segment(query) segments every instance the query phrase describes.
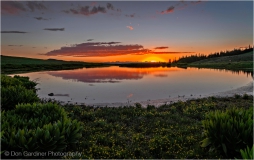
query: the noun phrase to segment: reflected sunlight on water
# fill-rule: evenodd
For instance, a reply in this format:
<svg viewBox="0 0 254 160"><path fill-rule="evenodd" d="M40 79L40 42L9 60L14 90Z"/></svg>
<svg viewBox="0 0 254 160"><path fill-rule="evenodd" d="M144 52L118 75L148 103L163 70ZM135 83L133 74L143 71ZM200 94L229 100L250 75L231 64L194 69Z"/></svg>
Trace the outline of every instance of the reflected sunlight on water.
<svg viewBox="0 0 254 160"><path fill-rule="evenodd" d="M185 69L173 67L171 68L127 68L119 67L113 66L115 67L97 68L87 68L71 70L35 72L33 73L18 74L22 76L29 76L31 80L38 78L38 86L40 89L37 94L42 98L54 98L57 100L83 103L88 104L98 103L129 102L138 102L171 97L197 95L207 94L225 91L243 86L253 80L251 76L241 72L236 73L229 71L222 70L204 69L191 68ZM57 96L50 97L47 95L52 92Z"/></svg>

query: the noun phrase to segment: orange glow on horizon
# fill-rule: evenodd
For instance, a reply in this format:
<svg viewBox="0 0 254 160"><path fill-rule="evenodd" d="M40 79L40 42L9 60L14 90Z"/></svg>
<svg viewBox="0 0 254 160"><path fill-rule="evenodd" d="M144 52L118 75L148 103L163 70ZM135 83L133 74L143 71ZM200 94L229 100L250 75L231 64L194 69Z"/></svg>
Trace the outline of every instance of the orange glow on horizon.
<svg viewBox="0 0 254 160"><path fill-rule="evenodd" d="M146 58L141 61L143 62L165 62L165 60L159 57L155 56L151 56L151 57Z"/></svg>
<svg viewBox="0 0 254 160"><path fill-rule="evenodd" d="M12 56L32 58L41 59L55 59L67 61L71 61L94 62L129 62L167 62L170 60L172 61L176 59L177 60L181 57L186 56L195 55L200 53L206 55L213 54L214 52L218 52L228 50L233 50L234 48L238 48L241 46L249 46L244 43L240 44L228 43L230 44L222 44L216 47L212 46L206 47L208 46L193 46L193 50L184 49L186 50L177 49L181 47L176 46L175 48L173 47L170 48L171 51L180 52L178 53L158 54L151 52L152 53L136 54L115 55L109 56L97 56L93 57L91 56L86 57L64 56L46 56L45 54L50 51L57 48L61 47L61 45L57 46L53 45L47 48L44 48L41 46L33 48L33 45L24 46L20 47L15 46L1 45L1 55ZM144 47L149 49L153 50L156 46L147 46L149 47ZM195 53L182 53L179 51L191 51Z"/></svg>

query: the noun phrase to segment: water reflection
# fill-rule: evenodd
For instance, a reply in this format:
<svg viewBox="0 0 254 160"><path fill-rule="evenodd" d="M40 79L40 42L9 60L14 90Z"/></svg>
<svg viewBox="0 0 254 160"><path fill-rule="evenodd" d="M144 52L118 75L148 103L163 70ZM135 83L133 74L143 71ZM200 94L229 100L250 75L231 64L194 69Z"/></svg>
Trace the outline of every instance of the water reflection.
<svg viewBox="0 0 254 160"><path fill-rule="evenodd" d="M166 75L161 72L168 72L177 71L180 69L176 68L128 68L112 67L109 67L105 68L98 68L80 69L69 71L71 70L57 71L50 71L46 73L52 76L59 77L60 77L66 80L69 79L87 83L118 83L122 81L123 80L137 80L141 79L146 75L153 75L156 77L168 77L167 73Z"/></svg>
<svg viewBox="0 0 254 160"><path fill-rule="evenodd" d="M195 96L201 97L204 95L226 91L243 86L254 80L249 76L254 75L249 72L237 71L206 69L189 68L185 69L172 67L170 68L127 68L114 66L116 67L80 69L57 71L49 71L21 74L21 76L28 76L32 80L39 78L38 87L42 89L38 90L38 95L42 98L51 98L47 95L54 92L54 99L69 102L78 102L87 104L102 103L112 103L119 102L124 103L146 101L158 99L163 99L177 97L189 97L191 98Z"/></svg>
<svg viewBox="0 0 254 160"><path fill-rule="evenodd" d="M223 72L227 72L240 75L241 74L245 74L248 76L246 77L251 76L254 80L253 75L253 71L238 70L234 70L220 69L209 69L212 70ZM202 68L197 68L200 70L202 70ZM195 68L194 66L193 68Z"/></svg>

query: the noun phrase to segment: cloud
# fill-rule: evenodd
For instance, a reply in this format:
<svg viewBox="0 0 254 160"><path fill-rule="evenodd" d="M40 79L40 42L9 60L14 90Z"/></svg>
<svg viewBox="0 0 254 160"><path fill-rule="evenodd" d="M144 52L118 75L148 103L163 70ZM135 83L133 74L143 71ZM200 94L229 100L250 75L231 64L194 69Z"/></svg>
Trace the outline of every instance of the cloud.
<svg viewBox="0 0 254 160"><path fill-rule="evenodd" d="M181 1L176 4L177 5L171 6L167 9L167 10L159 12L156 12L160 14L165 14L172 13L176 10L180 10L184 9L189 6L192 5L196 5L202 3L200 2L204 2L200 0L196 1L193 1L189 2Z"/></svg>
<svg viewBox="0 0 254 160"><path fill-rule="evenodd" d="M114 10L114 8L112 4L111 3L107 3L107 9L110 10Z"/></svg>
<svg viewBox="0 0 254 160"><path fill-rule="evenodd" d="M151 54L176 54L189 53L196 53L194 52L187 52L183 51L185 52L148 52Z"/></svg>
<svg viewBox="0 0 254 160"><path fill-rule="evenodd" d="M126 15L124 16L133 18L135 17L135 13L128 15Z"/></svg>
<svg viewBox="0 0 254 160"><path fill-rule="evenodd" d="M168 77L168 75L166 74L156 74L153 76L158 77Z"/></svg>
<svg viewBox="0 0 254 160"><path fill-rule="evenodd" d="M93 41L95 39L89 39L86 41Z"/></svg>
<svg viewBox="0 0 254 160"><path fill-rule="evenodd" d="M115 9L113 5L111 3L107 3L105 7L103 6L94 6L98 3L94 2L96 3L91 3L91 6L79 6L78 8L74 8L67 10L63 10L62 12L69 14L83 15L88 16L94 15L100 13L107 13L107 10L112 10L117 12L121 12L121 10L119 9Z"/></svg>
<svg viewBox="0 0 254 160"><path fill-rule="evenodd" d="M125 26L131 30L135 29L131 26Z"/></svg>
<svg viewBox="0 0 254 160"><path fill-rule="evenodd" d="M157 48L153 48L156 49L167 49L169 47L155 47Z"/></svg>
<svg viewBox="0 0 254 160"><path fill-rule="evenodd" d="M46 28L43 30L56 31L64 31L66 29L64 28Z"/></svg>
<svg viewBox="0 0 254 160"><path fill-rule="evenodd" d="M191 3L195 5L196 4L198 4L202 2L203 1L200 0L196 1L191 1Z"/></svg>
<svg viewBox="0 0 254 160"><path fill-rule="evenodd" d="M99 7L93 6L90 10L90 6L84 6L77 9L73 9L65 10L61 11L68 14L72 13L73 14L78 14L88 16L100 13L106 13L106 9L105 7L97 6Z"/></svg>
<svg viewBox="0 0 254 160"><path fill-rule="evenodd" d="M1 13L6 14L19 14L21 12L25 12L29 11L33 12L37 10L47 10L47 7L45 6L41 3L33 1L28 1L27 3L14 1L1 1Z"/></svg>
<svg viewBox="0 0 254 160"><path fill-rule="evenodd" d="M70 9L70 12L74 14L79 14L79 12L78 11L74 9ZM69 12L68 11L68 13L69 13Z"/></svg>
<svg viewBox="0 0 254 160"><path fill-rule="evenodd" d="M25 34L23 33L27 33L29 32L17 31L1 31L1 33L20 33Z"/></svg>
<svg viewBox="0 0 254 160"><path fill-rule="evenodd" d="M100 13L98 12L102 13L106 13L106 11L105 7L103 7L97 6L99 7L94 6L90 12L90 15Z"/></svg>
<svg viewBox="0 0 254 160"><path fill-rule="evenodd" d="M151 51L147 49L144 49L142 45L137 45L139 44L133 45L117 45L121 42L86 42L88 43L84 43L73 45L69 47L64 46L57 50L54 50L46 53L45 55L50 56L66 56L85 57L93 57L100 56L104 57L107 56L122 55L133 54L137 55L146 54Z"/></svg>
<svg viewBox="0 0 254 160"><path fill-rule="evenodd" d="M47 7L45 6L41 3L34 1L28 1L27 4L28 7L32 12L36 10L47 10Z"/></svg>
<svg viewBox="0 0 254 160"><path fill-rule="evenodd" d="M132 93L128 95L127 98L129 98L133 97L133 94Z"/></svg>
<svg viewBox="0 0 254 160"><path fill-rule="evenodd" d="M1 1L1 13L8 14L19 14L17 13L22 12L26 11L26 9L24 5L20 2L12 1Z"/></svg>
<svg viewBox="0 0 254 160"><path fill-rule="evenodd" d="M22 47L24 45L9 45L7 46L16 47Z"/></svg>
<svg viewBox="0 0 254 160"><path fill-rule="evenodd" d="M49 20L42 17L34 17L35 19L40 20Z"/></svg>
<svg viewBox="0 0 254 160"><path fill-rule="evenodd" d="M173 13L175 8L174 6L170 6L167 10L163 11L161 11L161 14L164 14Z"/></svg>
<svg viewBox="0 0 254 160"><path fill-rule="evenodd" d="M147 49L146 49L141 45L136 44L134 45L120 45L118 44L122 42L85 42L87 43L75 44L70 46L66 46L62 47L59 49L50 51L44 54L44 55L51 56L64 56L85 57L104 57L108 56L125 55L135 55L156 54L169 54L196 53L194 52L155 52L151 50Z"/></svg>

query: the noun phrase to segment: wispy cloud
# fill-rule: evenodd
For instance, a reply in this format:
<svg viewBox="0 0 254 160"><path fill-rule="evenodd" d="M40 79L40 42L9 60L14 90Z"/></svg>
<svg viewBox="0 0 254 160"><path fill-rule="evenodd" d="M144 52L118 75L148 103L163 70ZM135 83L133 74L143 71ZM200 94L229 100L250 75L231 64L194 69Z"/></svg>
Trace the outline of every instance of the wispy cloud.
<svg viewBox="0 0 254 160"><path fill-rule="evenodd" d="M23 33L27 33L29 32L17 31L1 31L1 33L18 33L21 34L19 33L25 34Z"/></svg>
<svg viewBox="0 0 254 160"><path fill-rule="evenodd" d="M153 48L156 49L167 49L169 47L155 47L157 48Z"/></svg>
<svg viewBox="0 0 254 160"><path fill-rule="evenodd" d="M172 13L176 10L180 10L184 9L189 6L192 5L196 5L202 3L200 2L204 2L200 0L196 1L191 1L189 2L181 1L176 4L169 7L165 10L160 12L158 12L156 13L163 14L167 14Z"/></svg>
<svg viewBox="0 0 254 160"><path fill-rule="evenodd" d="M77 9L72 9L74 8L67 10L63 10L64 13L73 14L79 14L83 15L88 16L100 13L105 13L107 12L105 7L97 6L99 7L93 6L91 9L90 6L84 6L82 7L81 7Z"/></svg>
<svg viewBox="0 0 254 160"><path fill-rule="evenodd" d="M150 52L150 54L176 54L189 53L196 53L194 52L188 52L185 51L181 52Z"/></svg>
<svg viewBox="0 0 254 160"><path fill-rule="evenodd" d="M48 19L41 17L34 17L35 19L40 20L48 20Z"/></svg>
<svg viewBox="0 0 254 160"><path fill-rule="evenodd" d="M200 0L196 1L191 1L192 4L198 4L202 2L203 1Z"/></svg>
<svg viewBox="0 0 254 160"><path fill-rule="evenodd" d="M51 51L45 54L45 55L50 56L70 56L83 57L110 56L118 55L137 54L146 54L151 50L145 49L144 49L142 45L137 45L139 44L133 45L117 45L121 42L86 42L88 43L84 43L73 45L69 47L61 47L60 49Z"/></svg>
<svg viewBox="0 0 254 160"><path fill-rule="evenodd" d="M173 13L175 8L174 6L170 6L167 10L163 11L161 11L161 14L164 14Z"/></svg>
<svg viewBox="0 0 254 160"><path fill-rule="evenodd" d="M158 77L168 77L168 75L166 74L156 74L153 76Z"/></svg>
<svg viewBox="0 0 254 160"><path fill-rule="evenodd" d="M47 7L45 6L41 3L34 1L28 1L26 5L27 5L27 6L32 12L36 10L47 10Z"/></svg>
<svg viewBox="0 0 254 160"><path fill-rule="evenodd" d="M101 5L95 6L98 4L96 3L91 3L90 7L89 5L83 6L78 6L77 8L73 8L61 11L68 14L82 15L89 16L91 16L99 13L103 13L104 14L108 12L109 11L121 12L121 9L117 9L112 5L114 4L108 3L107 2L106 6L99 6Z"/></svg>
<svg viewBox="0 0 254 160"><path fill-rule="evenodd" d="M107 9L110 10L114 10L114 6L110 3L107 3Z"/></svg>
<svg viewBox="0 0 254 160"><path fill-rule="evenodd" d="M133 18L135 17L135 13L128 15L126 15L124 16Z"/></svg>
<svg viewBox="0 0 254 160"><path fill-rule="evenodd" d="M131 30L135 29L131 26L125 26Z"/></svg>
<svg viewBox="0 0 254 160"><path fill-rule="evenodd" d="M14 47L22 47L24 45L9 45L7 46Z"/></svg>
<svg viewBox="0 0 254 160"><path fill-rule="evenodd" d="M86 41L93 41L95 39L89 39Z"/></svg>
<svg viewBox="0 0 254 160"><path fill-rule="evenodd" d="M20 2L12 1L1 1L1 13L8 14L17 14L17 13L26 11L26 9L24 5Z"/></svg>
<svg viewBox="0 0 254 160"><path fill-rule="evenodd" d="M87 43L75 44L70 46L66 46L62 47L59 49L50 51L43 55L52 56L64 56L85 57L104 57L108 56L125 55L132 54L130 55L135 55L156 54L168 54L189 53L195 53L193 52L155 52L151 50L147 49L146 49L141 45L136 44L134 45L120 45L118 44L122 42L85 42Z"/></svg>
<svg viewBox="0 0 254 160"><path fill-rule="evenodd" d="M1 1L1 13L4 14L18 14L22 12L26 12L29 11L33 12L37 10L47 10L47 7L42 3L34 1L29 1L25 3L26 2L10 1Z"/></svg>
<svg viewBox="0 0 254 160"><path fill-rule="evenodd" d="M66 29L64 28L46 28L43 30L54 31L64 31Z"/></svg>

